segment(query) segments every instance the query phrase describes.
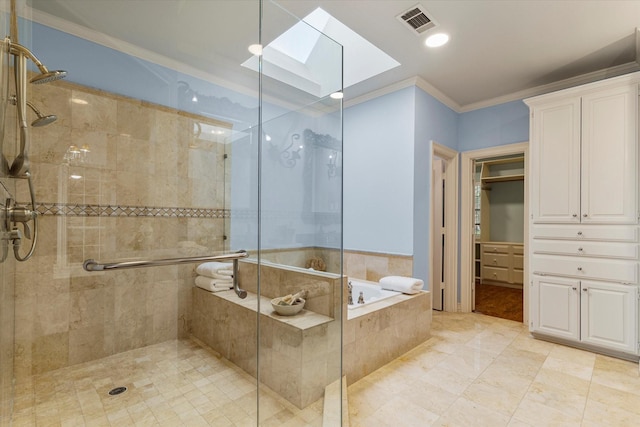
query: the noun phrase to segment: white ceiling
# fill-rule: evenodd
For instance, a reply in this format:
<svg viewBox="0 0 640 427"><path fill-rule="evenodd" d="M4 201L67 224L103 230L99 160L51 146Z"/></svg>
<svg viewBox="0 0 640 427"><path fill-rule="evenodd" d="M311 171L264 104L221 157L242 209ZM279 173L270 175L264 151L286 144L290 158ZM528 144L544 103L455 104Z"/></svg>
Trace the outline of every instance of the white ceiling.
<svg viewBox="0 0 640 427"><path fill-rule="evenodd" d="M402 64L395 68L346 89L345 100L352 100L414 82L457 111L465 111L529 96L572 85L640 69L636 26L640 26L640 0L443 0L278 0L279 5L302 18L319 6ZM222 63L239 64L248 58L246 46L257 41L256 0L26 0L35 9L34 20L51 15L97 31L183 63L207 73L219 70L224 80ZM419 36L412 34L395 16L418 3L425 7L439 26ZM265 10L264 34L267 39L276 37L296 22L277 12L269 5ZM427 35L441 31L450 34L450 42L442 48L428 50L423 43ZM240 72L234 71L235 83L241 83Z"/></svg>

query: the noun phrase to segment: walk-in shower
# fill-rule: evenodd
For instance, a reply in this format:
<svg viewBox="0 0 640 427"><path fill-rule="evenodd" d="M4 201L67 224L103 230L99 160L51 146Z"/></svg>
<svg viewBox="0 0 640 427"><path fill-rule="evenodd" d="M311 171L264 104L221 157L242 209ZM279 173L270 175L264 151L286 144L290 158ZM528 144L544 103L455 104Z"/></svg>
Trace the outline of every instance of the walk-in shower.
<svg viewBox="0 0 640 427"><path fill-rule="evenodd" d="M271 1L93 0L16 0L20 39L8 37L5 51L11 85L5 97L7 124L2 143L7 162L0 184L9 241L17 255L0 263L0 283L12 298L0 300L1 319L10 318L13 337L0 334L1 349L13 348L11 360L0 351L1 427L9 424L144 425L339 425L341 414L343 287L341 272L341 176L342 140L342 103L328 95L341 90L342 47ZM293 57L271 46L255 57L246 47L256 44L268 45L294 26L305 55ZM196 266L210 261L227 262L225 287L203 289ZM305 307L293 317L275 314L271 299L306 290ZM269 153L272 148L283 151L295 139L299 157L294 167L285 167ZM327 272L298 268L291 258L326 266ZM286 72L278 77L263 74L264 67ZM26 237L30 235L32 246L27 252Z"/></svg>

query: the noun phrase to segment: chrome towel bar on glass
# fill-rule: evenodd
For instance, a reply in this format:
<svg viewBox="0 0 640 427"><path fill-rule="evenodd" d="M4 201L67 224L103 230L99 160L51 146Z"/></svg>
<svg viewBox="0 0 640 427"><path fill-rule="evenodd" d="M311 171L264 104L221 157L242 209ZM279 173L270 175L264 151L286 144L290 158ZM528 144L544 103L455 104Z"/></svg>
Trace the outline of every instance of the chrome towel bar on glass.
<svg viewBox="0 0 640 427"><path fill-rule="evenodd" d="M216 255L195 257L177 258L149 260L125 261L121 262L103 263L90 259L85 260L83 264L83 269L90 272L97 271L101 271L121 269L162 266L214 261L233 261L233 286L236 293L241 299L246 298L247 292L239 287L238 280L238 260L249 255L244 249L237 252L220 255Z"/></svg>

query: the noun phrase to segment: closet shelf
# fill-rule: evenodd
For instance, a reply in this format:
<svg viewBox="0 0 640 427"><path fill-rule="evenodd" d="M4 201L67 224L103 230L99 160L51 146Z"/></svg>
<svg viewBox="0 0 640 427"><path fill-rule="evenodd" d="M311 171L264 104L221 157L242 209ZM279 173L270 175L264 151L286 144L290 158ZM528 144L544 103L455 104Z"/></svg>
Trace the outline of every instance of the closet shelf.
<svg viewBox="0 0 640 427"><path fill-rule="evenodd" d="M517 175L512 175L492 176L482 177L481 180L482 183L506 182L509 181L519 181L524 180L524 175L522 174L515 174Z"/></svg>

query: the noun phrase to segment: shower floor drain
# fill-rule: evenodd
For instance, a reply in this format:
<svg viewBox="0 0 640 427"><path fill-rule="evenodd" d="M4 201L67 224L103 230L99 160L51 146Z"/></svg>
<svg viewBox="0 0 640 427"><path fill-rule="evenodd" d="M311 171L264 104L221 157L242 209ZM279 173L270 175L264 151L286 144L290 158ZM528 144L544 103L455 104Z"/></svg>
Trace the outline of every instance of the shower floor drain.
<svg viewBox="0 0 640 427"><path fill-rule="evenodd" d="M128 389L125 387L117 387L111 390L110 390L108 394L112 396L118 395L123 393Z"/></svg>

